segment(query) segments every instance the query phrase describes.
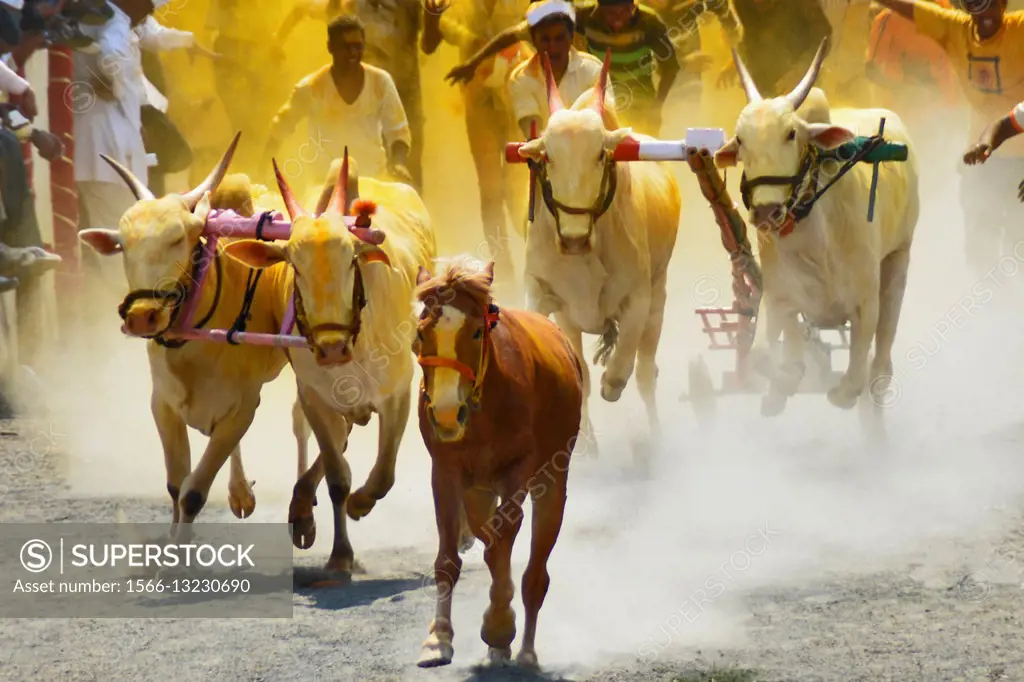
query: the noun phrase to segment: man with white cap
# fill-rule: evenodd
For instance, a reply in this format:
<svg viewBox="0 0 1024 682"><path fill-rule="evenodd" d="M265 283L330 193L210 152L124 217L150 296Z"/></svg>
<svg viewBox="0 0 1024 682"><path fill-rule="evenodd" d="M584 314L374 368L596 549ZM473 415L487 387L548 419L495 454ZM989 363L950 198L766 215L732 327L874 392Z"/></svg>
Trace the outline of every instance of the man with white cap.
<svg viewBox="0 0 1024 682"><path fill-rule="evenodd" d="M104 154L122 164L141 180L148 181L148 168L156 162L148 157L142 137L141 108L153 100L142 71L140 48L151 52L187 48L208 54L213 54L198 46L192 33L163 27L150 14L170 0L112 0L113 17L101 26L81 26L82 32L95 41L89 49L74 51L76 77L65 94L65 101L75 114L75 178L78 186L80 218L79 229L117 226L124 212L135 203L135 198L124 182L99 155ZM119 290L124 286L119 259L107 259L102 266L94 259L91 267L108 272L109 282Z"/></svg>
<svg viewBox="0 0 1024 682"><path fill-rule="evenodd" d="M537 51L529 60L516 67L510 76L508 84L514 118L527 138L532 124L536 121L539 132L546 126L548 113L546 77L540 56L547 53L561 99L569 106L585 92L597 85L603 63L593 55L577 50L573 45L576 14L572 3L565 0L546 0L532 4L527 13L527 22L530 28L531 40ZM606 102L613 107L612 89L609 85L606 95Z"/></svg>

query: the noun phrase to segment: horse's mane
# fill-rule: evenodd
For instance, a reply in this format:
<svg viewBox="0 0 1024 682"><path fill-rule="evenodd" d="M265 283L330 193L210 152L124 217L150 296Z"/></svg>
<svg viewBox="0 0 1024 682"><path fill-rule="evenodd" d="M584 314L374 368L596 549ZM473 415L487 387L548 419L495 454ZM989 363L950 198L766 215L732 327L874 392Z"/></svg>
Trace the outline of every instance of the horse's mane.
<svg viewBox="0 0 1024 682"><path fill-rule="evenodd" d="M430 298L436 300L449 300L450 294L442 298L442 294L449 292L466 294L483 308L491 301L491 276L478 260L469 256L459 256L448 260L444 270L416 288L415 295L418 301L423 302Z"/></svg>

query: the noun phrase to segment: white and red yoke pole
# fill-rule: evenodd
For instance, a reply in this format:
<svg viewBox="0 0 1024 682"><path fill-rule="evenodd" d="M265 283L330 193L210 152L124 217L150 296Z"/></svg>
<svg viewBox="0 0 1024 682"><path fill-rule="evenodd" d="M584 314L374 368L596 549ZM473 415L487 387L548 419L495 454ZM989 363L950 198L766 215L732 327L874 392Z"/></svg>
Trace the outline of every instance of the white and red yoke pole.
<svg viewBox="0 0 1024 682"><path fill-rule="evenodd" d="M712 153L726 144L724 129L718 128L688 128L686 140L666 140L627 138L617 146L614 155L615 161L686 161L688 148L706 149ZM525 163L526 159L519 155L519 150L525 141L506 144L505 157L507 163Z"/></svg>

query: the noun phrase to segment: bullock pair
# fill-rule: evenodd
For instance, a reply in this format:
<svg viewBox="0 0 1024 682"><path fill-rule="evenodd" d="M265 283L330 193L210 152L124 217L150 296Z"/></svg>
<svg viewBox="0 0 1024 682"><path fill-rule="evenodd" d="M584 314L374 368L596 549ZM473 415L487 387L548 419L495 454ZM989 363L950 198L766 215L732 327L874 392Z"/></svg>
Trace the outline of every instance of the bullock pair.
<svg viewBox="0 0 1024 682"><path fill-rule="evenodd" d="M850 363L839 383L827 393L830 403L848 410L867 389L878 417L892 374L891 350L902 304L919 207L917 159L905 126L894 112L883 109L831 109L822 90L813 87L829 46L826 38L801 82L787 95L764 100L741 59L733 55L748 101L737 120L735 136L715 154L716 167L744 166L741 189L757 233L763 275L765 324L758 325L751 360L770 382L761 407L764 416L778 415L798 387L804 375L805 333L800 316L823 328L851 324ZM654 395L657 370L654 360L663 318L666 270L673 250L680 211L678 190L666 164L616 165L616 161L683 159L681 145L656 141L624 129L609 130L580 100L566 111L546 60L550 120L539 139L508 146L508 161L529 161L547 211L538 211L528 235L526 273L529 307L545 314L552 313L581 356L580 332L603 335L595 363L607 358L607 349L619 340L602 380L601 393L606 400L617 400L637 361L637 383L654 430L658 426ZM874 171L856 160L837 159L836 149L859 136L874 135L883 121L887 139L907 146L907 163L887 163ZM772 348L784 333L781 363L777 367ZM599 98L592 109L609 119ZM868 362L872 341L876 347L873 361Z"/></svg>

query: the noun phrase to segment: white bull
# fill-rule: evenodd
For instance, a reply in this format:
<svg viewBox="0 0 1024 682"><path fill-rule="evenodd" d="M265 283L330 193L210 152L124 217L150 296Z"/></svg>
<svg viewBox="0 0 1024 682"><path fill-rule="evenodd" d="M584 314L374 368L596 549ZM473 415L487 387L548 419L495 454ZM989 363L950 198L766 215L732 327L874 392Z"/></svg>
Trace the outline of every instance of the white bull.
<svg viewBox="0 0 1024 682"><path fill-rule="evenodd" d="M607 59L597 87L583 94L569 109L562 104L549 64L545 58L550 118L542 135L519 148L519 155L540 165L540 201L528 233L525 270L528 308L545 315L554 314L556 322L568 337L583 366L584 386L583 430L592 435L587 404L590 392L589 373L582 347L582 333L602 335L595 363L607 364L600 384L603 399L617 402L636 366L638 388L645 405L653 435L660 431L655 399L657 371L655 357L662 329L668 266L674 249L681 212L680 191L670 166L663 162L620 163L637 157L619 152L636 148L639 140L654 140L618 126L614 111L604 106L609 64Z"/></svg>
<svg viewBox="0 0 1024 682"><path fill-rule="evenodd" d="M771 380L761 410L767 417L780 413L797 389L804 373L804 337L798 317L799 313L817 327L835 327L851 322L850 364L838 384L827 392L830 403L850 410L868 385L878 407L892 377L891 350L903 301L913 237L919 214L918 169L916 156L904 124L894 112L883 109L830 109L823 93L814 86L828 43L824 40L804 78L790 94L766 100L761 97L740 58L733 54L748 100L737 121L735 136L715 154L717 167L743 165L751 219L756 227L763 275L765 324L758 324L754 356L765 359L767 344L783 334L782 366L766 372ZM860 135L876 134L881 118L886 118L885 138L908 145L909 157L905 163L880 164L874 220L867 219L873 167L859 162L820 197L803 220L793 220L794 197L812 197L816 184L822 188L834 176L838 165L821 162L819 151L834 149ZM869 373L869 353L873 339L877 347Z"/></svg>

